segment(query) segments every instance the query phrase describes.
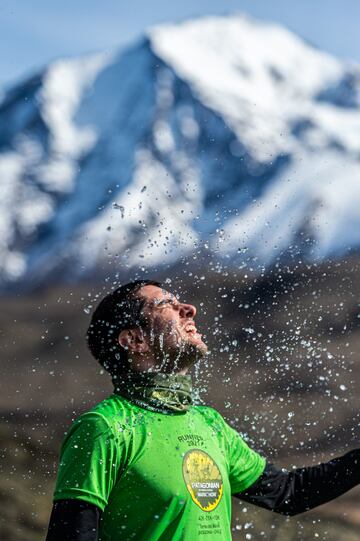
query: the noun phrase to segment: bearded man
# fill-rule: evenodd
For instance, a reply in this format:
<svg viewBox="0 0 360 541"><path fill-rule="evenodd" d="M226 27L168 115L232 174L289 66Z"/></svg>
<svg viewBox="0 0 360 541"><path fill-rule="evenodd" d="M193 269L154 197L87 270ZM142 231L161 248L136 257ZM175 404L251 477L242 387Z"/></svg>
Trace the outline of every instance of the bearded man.
<svg viewBox="0 0 360 541"><path fill-rule="evenodd" d="M193 404L191 378L188 371L196 361L206 356L207 347L195 326L196 307L179 300L155 281L137 281L118 288L103 299L93 314L87 337L91 353L110 374L114 385L114 393L74 422L63 442L47 541L193 541L204 538L213 541L231 541L231 496L287 516L301 513L339 496L360 482L360 449L352 451L327 463L288 472L277 468L248 446L238 433L226 423L220 413L209 407Z"/></svg>

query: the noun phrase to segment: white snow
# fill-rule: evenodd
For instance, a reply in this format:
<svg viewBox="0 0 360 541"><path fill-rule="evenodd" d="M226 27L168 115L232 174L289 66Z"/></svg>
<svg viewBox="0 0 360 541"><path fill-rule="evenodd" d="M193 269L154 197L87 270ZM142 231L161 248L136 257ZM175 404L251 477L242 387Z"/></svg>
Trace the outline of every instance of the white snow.
<svg viewBox="0 0 360 541"><path fill-rule="evenodd" d="M41 115L51 133L49 155L49 160L39 166L39 179L47 188L57 191L70 191L76 176L76 161L95 144L97 135L93 126L80 127L74 123L74 117L86 89L90 87L98 73L103 70L110 60L106 54L97 54L92 56L78 59L60 60L52 64L46 72L42 89L38 97Z"/></svg>
<svg viewBox="0 0 360 541"><path fill-rule="evenodd" d="M262 197L251 205L238 217L228 220L224 228L224 239L221 243L213 242L213 247L225 254L234 252L234 247L245 244L251 254L256 254L261 264L273 261L275 257L291 245L298 230L305 225L309 233L303 240L303 251L312 248L312 258L320 259L346 249L351 246L360 246L360 218L358 208L360 197L360 171L359 164L345 159L338 153L324 152L319 160L305 153L298 154L296 162L286 169L269 187ZM316 242L312 247L313 238Z"/></svg>
<svg viewBox="0 0 360 541"><path fill-rule="evenodd" d="M322 258L360 246L360 215L357 208L360 194L360 105L340 106L318 96L338 87L350 72L353 77L354 93L360 95L360 70L314 48L282 27L257 21L242 15L223 17L207 17L178 24L167 24L150 29L146 39L121 52L53 62L42 74L35 100L20 99L10 112L12 136L8 147L0 152L0 272L4 282L26 276L44 277L65 260L69 262L69 273L76 275L93 268L111 265L120 268L159 265L196 251L201 242L227 259L256 257L260 266L267 265L292 246L310 258Z"/></svg>
<svg viewBox="0 0 360 541"><path fill-rule="evenodd" d="M79 243L81 247L80 259L88 264L101 261L105 246L108 254L117 255L118 260L130 266L138 266L144 261L148 266L176 260L180 255L192 252L199 235L188 225L194 217L194 210L199 210L202 195L196 190L194 200L174 196L179 190L170 172L145 148L137 152L131 192L124 192L116 201L116 206L109 207L94 220L89 223L80 234L80 238L87 240ZM189 169L187 169L187 179L197 183L197 170L193 169L193 178L189 179ZM109 231L104 240L104 231Z"/></svg>
<svg viewBox="0 0 360 541"><path fill-rule="evenodd" d="M148 34L154 51L175 69L177 73L191 84L204 102L222 115L241 140L249 145L254 156L261 160L266 160L273 154L287 151L289 147L288 138L283 136L287 131L288 120L304 110L322 88L342 75L343 68L341 63L329 55L315 49L287 30L277 25L259 22L243 15L227 17L207 17L178 25L172 24L155 27Z"/></svg>

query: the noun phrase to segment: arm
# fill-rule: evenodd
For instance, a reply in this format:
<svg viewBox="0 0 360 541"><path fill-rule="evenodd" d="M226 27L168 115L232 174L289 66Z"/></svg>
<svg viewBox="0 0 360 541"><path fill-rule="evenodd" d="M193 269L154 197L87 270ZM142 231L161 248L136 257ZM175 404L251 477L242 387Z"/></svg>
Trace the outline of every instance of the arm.
<svg viewBox="0 0 360 541"><path fill-rule="evenodd" d="M342 456L316 466L300 468L289 472L279 469L271 464L267 464L263 473L253 485L243 492L234 495L242 500L281 514L292 516L309 510L330 501L346 492L360 483L360 448L349 452Z"/></svg>
<svg viewBox="0 0 360 541"><path fill-rule="evenodd" d="M63 443L60 455L59 467L54 494L54 503L49 526L47 541L98 541L98 525L101 512L106 506L112 489L117 479L121 456L120 447L107 421L100 415L91 412L83 415L72 425Z"/></svg>
<svg viewBox="0 0 360 541"><path fill-rule="evenodd" d="M46 541L98 541L98 525L101 512L98 507L85 501L68 499L54 502L49 525Z"/></svg>

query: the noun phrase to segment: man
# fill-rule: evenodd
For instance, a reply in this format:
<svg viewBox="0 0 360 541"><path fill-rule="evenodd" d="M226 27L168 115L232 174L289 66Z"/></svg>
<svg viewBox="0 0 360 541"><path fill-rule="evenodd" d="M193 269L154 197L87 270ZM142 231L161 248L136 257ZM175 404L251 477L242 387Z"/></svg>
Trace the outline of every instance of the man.
<svg viewBox="0 0 360 541"><path fill-rule="evenodd" d="M178 301L176 297L162 288L160 283L152 281L137 281L121 287L105 297L94 312L88 332L88 345L93 355L110 374L114 384L114 394L83 415L73 424L63 444L47 541L123 541L127 540L146 541L193 541L200 539L231 541L231 495L273 511L287 515L300 513L337 497L360 482L360 450L355 450L327 463L288 472L278 469L248 447L238 433L229 426L218 412L211 408L192 404L191 379L187 372L195 362L207 354L207 347L195 326L196 307Z"/></svg>

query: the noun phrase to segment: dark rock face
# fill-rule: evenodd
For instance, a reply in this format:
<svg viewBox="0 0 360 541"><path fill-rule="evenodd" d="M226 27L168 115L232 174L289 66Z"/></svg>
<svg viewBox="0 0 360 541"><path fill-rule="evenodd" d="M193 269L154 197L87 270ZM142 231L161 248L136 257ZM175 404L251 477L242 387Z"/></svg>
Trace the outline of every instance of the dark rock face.
<svg viewBox="0 0 360 541"><path fill-rule="evenodd" d="M333 105L347 109L355 109L359 107L360 103L360 70L354 70L353 72L349 72L344 75L341 80L336 82L336 83L318 94L317 99L321 102L329 103Z"/></svg>

